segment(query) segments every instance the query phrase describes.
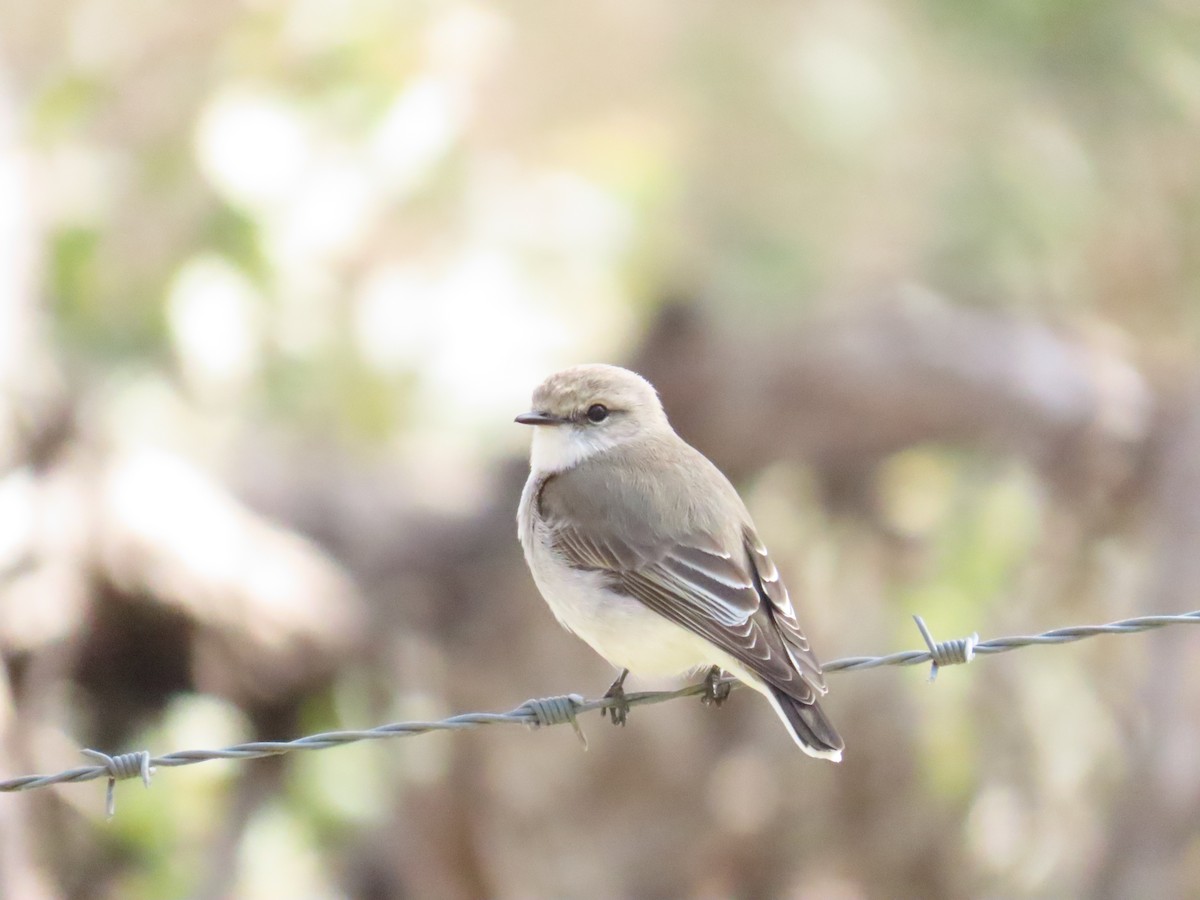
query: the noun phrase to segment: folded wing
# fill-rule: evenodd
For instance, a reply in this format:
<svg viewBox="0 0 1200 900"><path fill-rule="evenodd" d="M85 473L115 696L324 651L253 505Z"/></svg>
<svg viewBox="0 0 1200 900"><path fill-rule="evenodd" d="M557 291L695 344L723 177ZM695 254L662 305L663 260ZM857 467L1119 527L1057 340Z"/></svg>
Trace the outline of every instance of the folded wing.
<svg viewBox="0 0 1200 900"><path fill-rule="evenodd" d="M661 615L703 637L733 657L770 686L802 704L812 704L827 690L819 665L798 622L790 598L767 551L751 527L743 527L740 542L727 547L710 535L696 534L683 538L633 541L550 514L545 516L555 551L572 567L606 574L612 588L634 597Z"/></svg>

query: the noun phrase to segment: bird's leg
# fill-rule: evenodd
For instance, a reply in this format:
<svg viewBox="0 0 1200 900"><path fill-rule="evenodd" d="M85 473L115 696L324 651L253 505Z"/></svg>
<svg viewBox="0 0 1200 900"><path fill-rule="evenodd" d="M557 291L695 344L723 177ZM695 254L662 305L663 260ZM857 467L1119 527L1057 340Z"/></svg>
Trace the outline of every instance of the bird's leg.
<svg viewBox="0 0 1200 900"><path fill-rule="evenodd" d="M614 725L625 725L629 709L630 708L626 700L623 685L625 678L629 675L629 671L626 667L609 688L603 697L614 701L613 705L601 709L602 717L609 715Z"/></svg>
<svg viewBox="0 0 1200 900"><path fill-rule="evenodd" d="M722 672L718 665L713 665L704 678L705 690L702 696L702 702L706 705L711 705L718 708L723 704L730 694L732 686L728 683L721 683Z"/></svg>

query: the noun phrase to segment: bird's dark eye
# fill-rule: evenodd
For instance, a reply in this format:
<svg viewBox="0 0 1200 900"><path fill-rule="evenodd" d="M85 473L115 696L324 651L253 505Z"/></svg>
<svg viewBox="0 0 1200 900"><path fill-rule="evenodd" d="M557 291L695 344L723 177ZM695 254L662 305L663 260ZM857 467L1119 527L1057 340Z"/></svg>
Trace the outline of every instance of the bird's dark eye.
<svg viewBox="0 0 1200 900"><path fill-rule="evenodd" d="M609 416L609 411L603 404L594 404L588 408L586 413L587 417L591 422L596 423L604 421Z"/></svg>

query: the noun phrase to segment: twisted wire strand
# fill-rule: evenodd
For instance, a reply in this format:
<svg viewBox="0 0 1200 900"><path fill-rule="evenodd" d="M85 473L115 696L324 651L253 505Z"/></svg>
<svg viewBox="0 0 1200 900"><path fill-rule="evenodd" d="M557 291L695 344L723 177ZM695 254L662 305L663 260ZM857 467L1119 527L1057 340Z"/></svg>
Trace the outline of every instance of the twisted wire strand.
<svg viewBox="0 0 1200 900"><path fill-rule="evenodd" d="M1055 629L1038 634L994 638L973 644L974 655L988 655L1001 653L1028 646L1069 643L1104 634L1131 634L1181 624L1200 625L1200 609L1185 614L1165 615L1152 615L1121 620L1103 625L1074 626ZM823 664L824 673L874 668L882 666L910 666L933 661L930 650L909 650L882 656L863 656L842 658Z"/></svg>
<svg viewBox="0 0 1200 900"><path fill-rule="evenodd" d="M365 741L413 736L438 731L456 731L495 725L523 725L534 728L571 723L586 750L587 742L577 720L578 715L618 705L615 698L585 699L580 694L570 694L530 700L505 713L464 713L435 721L411 721L387 724L365 730L325 732L288 741L253 741L215 750L184 750L152 758L146 750L112 757L95 750L82 751L101 764L74 768L50 775L27 775L0 782L0 792L31 790L56 784L82 782L109 777L106 810L110 819L113 812L113 789L116 781L137 776L148 787L153 769L183 766L216 759L256 759L300 751L314 751ZM931 681L941 666L970 662L973 655L991 655L1033 645L1064 644L1106 634L1130 634L1176 625L1200 625L1200 610L1183 614L1142 616L1105 624L1059 628L1034 635L1009 636L980 641L975 636L936 643L920 618L915 617L928 648L877 656L845 657L828 662L821 667L826 674L889 666L908 666L932 662ZM650 705L705 693L709 686L702 682L671 691L628 692L624 701L629 707ZM722 678L719 683L740 686L734 678Z"/></svg>

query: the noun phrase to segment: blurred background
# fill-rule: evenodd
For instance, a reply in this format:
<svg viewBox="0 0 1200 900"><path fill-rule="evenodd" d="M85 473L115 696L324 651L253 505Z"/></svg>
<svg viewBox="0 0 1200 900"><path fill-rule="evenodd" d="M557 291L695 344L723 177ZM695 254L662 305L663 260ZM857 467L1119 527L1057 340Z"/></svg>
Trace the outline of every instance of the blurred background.
<svg viewBox="0 0 1200 900"><path fill-rule="evenodd" d="M585 360L629 364L657 384L675 426L741 488L824 659L920 647L910 614L921 613L939 638L1001 635L1200 607L1200 11L1188 2L825 0L802 4L413 2L385 0L7 0L0 16L0 778L80 766L79 747L165 752L516 706L529 696L604 692L613 670L553 621L522 563L514 522L529 432L511 423L546 373ZM849 745L840 768L800 755L761 699L741 691L716 713L688 700L634 711L624 731L589 715L586 754L569 729L494 728L262 761L163 770L150 791L123 782L114 821L104 822L102 781L0 797L0 896L17 898L794 897L1186 897L1200 884L1200 637L1180 629L986 658L927 684L924 667L832 675L827 707Z"/></svg>

